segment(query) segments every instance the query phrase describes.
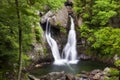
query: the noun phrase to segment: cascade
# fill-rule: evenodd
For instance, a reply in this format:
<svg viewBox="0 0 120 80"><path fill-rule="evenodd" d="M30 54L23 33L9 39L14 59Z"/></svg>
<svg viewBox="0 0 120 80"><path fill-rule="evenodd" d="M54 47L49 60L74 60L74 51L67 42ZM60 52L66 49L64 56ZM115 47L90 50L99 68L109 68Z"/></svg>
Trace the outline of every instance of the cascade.
<svg viewBox="0 0 120 80"><path fill-rule="evenodd" d="M77 61L77 57L76 44L76 35L74 27L75 27L73 18L70 16L71 22L70 30L69 31L67 43L64 49L63 50L63 55L65 55L65 60L66 60L72 63L76 63Z"/></svg>
<svg viewBox="0 0 120 80"><path fill-rule="evenodd" d="M55 60L56 61L60 60L60 56L57 43L56 42L51 36L49 23L49 19L48 17L46 27L46 31L45 35L48 43L51 49L53 56Z"/></svg>
<svg viewBox="0 0 120 80"><path fill-rule="evenodd" d="M57 43L51 36L49 22L49 18L47 19L46 30L46 34L45 32L46 39L51 49L53 57L54 57L54 64L58 65L62 65L68 63L76 64L78 62L77 58L76 43L76 34L74 28L75 27L73 18L70 16L71 22L70 30L69 31L67 43L63 50L62 54L65 56L60 57L60 55Z"/></svg>

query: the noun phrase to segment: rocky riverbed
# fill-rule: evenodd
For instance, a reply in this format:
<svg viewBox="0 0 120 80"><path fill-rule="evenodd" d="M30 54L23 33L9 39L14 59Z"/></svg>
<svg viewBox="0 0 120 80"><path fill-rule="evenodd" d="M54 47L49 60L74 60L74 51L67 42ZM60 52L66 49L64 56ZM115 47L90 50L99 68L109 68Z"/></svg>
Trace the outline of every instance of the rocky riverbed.
<svg viewBox="0 0 120 80"><path fill-rule="evenodd" d="M83 71L79 74L73 75L74 74L65 73L64 71L60 72L53 72L49 73L46 75L41 76L36 78L36 77L32 75L28 75L29 79L32 80L101 80L108 79L112 76L108 73L110 70L110 68L105 68L104 70L96 69L90 72Z"/></svg>

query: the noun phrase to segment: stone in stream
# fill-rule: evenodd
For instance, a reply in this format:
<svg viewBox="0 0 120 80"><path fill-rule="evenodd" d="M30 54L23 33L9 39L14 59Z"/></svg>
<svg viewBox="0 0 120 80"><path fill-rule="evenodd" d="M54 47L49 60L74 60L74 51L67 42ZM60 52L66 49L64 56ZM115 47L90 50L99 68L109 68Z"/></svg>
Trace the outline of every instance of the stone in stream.
<svg viewBox="0 0 120 80"><path fill-rule="evenodd" d="M33 77L35 76L30 75L28 76L30 80L104 80L106 78L110 78L106 75L108 74L104 74L104 71L97 69L95 70L94 70L88 73L89 72L85 72L81 74L80 73L78 77L76 74L76 76L72 74L66 73L64 71L60 72L53 72L46 74L48 75L41 76L38 78Z"/></svg>

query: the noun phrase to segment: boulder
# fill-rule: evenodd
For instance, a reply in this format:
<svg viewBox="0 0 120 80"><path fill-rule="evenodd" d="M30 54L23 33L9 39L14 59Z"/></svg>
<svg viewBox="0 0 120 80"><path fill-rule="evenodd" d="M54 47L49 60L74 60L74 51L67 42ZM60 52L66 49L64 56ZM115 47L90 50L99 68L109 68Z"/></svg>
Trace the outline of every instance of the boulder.
<svg viewBox="0 0 120 80"><path fill-rule="evenodd" d="M74 76L70 74L66 74L65 76L66 78L64 79L69 80L75 80L75 77Z"/></svg>
<svg viewBox="0 0 120 80"><path fill-rule="evenodd" d="M80 57L81 60L87 60L91 59L91 56L89 56L85 54L81 54Z"/></svg>
<svg viewBox="0 0 120 80"><path fill-rule="evenodd" d="M101 73L98 73L94 75L93 78L95 80L100 80L101 76Z"/></svg>
<svg viewBox="0 0 120 80"><path fill-rule="evenodd" d="M60 72L53 72L46 74L48 75L42 76L40 78L40 80L65 80L65 75L64 71Z"/></svg>
<svg viewBox="0 0 120 80"><path fill-rule="evenodd" d="M63 8L57 11L58 12L49 11L44 15L42 16L40 21L41 25L46 23L47 19L50 18L49 23L50 21L51 26L54 27L59 28L59 26L61 26L65 28L67 27L68 21L68 12L66 7L63 7ZM42 27L44 27L43 25Z"/></svg>
<svg viewBox="0 0 120 80"><path fill-rule="evenodd" d="M102 71L98 69L92 71L91 70L90 75L94 75L98 73L101 73Z"/></svg>
<svg viewBox="0 0 120 80"><path fill-rule="evenodd" d="M32 75L28 75L29 80L41 80Z"/></svg>
<svg viewBox="0 0 120 80"><path fill-rule="evenodd" d="M47 20L49 18L55 15L52 11L48 11L45 15L42 16L40 21L41 23L45 23Z"/></svg>

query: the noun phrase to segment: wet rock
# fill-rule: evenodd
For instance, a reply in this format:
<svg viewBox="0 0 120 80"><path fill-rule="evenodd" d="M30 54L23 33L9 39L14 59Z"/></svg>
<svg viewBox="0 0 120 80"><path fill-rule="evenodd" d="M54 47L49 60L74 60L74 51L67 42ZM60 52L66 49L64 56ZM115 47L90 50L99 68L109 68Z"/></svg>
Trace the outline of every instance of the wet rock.
<svg viewBox="0 0 120 80"><path fill-rule="evenodd" d="M105 74L103 73L105 72L98 69L97 69L95 70L94 70L88 73L88 72L83 73L85 74L79 74L79 76L77 76L70 74L63 72L65 71L59 72L53 72L49 73L46 75L40 77L39 79L37 78L39 80L104 80L106 78L110 78ZM33 80L34 80L34 78L36 77L32 76ZM31 80L32 80L32 79L31 78Z"/></svg>
<svg viewBox="0 0 120 80"><path fill-rule="evenodd" d="M91 59L91 56L89 56L85 54L81 54L80 57L81 60L87 60Z"/></svg>

